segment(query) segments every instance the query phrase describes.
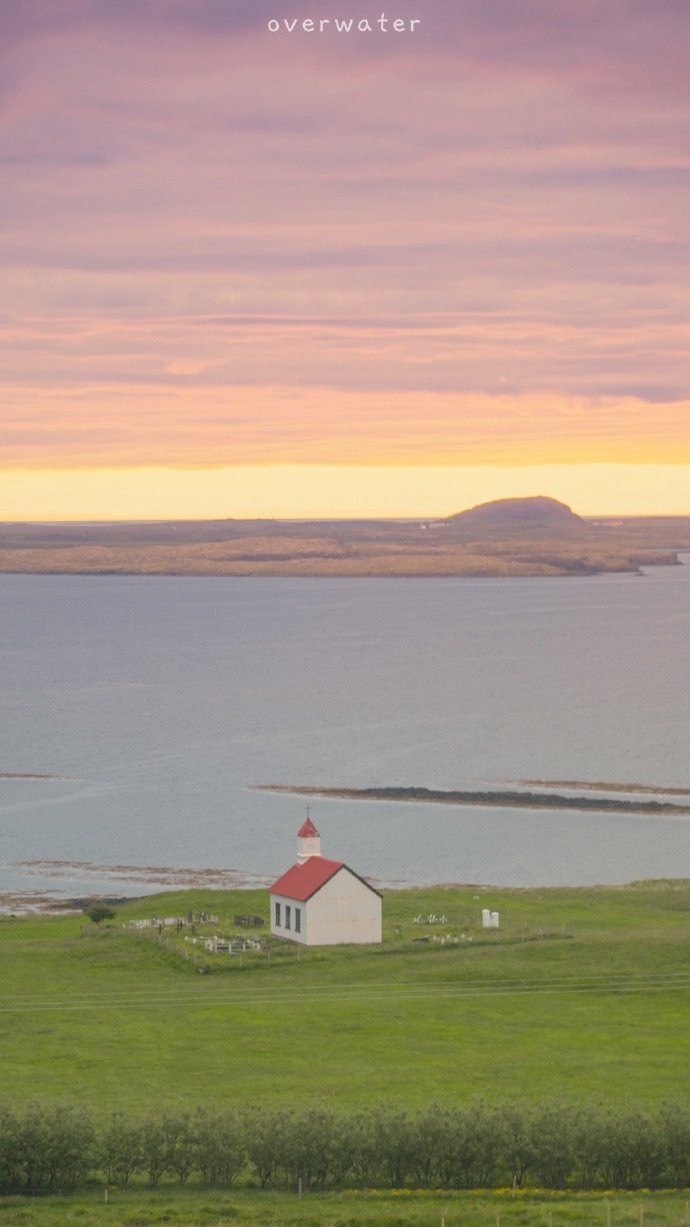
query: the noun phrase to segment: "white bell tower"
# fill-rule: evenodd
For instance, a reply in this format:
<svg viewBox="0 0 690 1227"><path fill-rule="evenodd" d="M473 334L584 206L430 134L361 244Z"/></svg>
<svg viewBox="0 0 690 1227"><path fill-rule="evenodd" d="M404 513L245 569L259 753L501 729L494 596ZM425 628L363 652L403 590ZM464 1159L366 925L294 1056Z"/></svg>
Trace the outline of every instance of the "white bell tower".
<svg viewBox="0 0 690 1227"><path fill-rule="evenodd" d="M321 855L320 836L307 811L307 817L305 821L298 832L298 844L297 863L302 864L311 857Z"/></svg>

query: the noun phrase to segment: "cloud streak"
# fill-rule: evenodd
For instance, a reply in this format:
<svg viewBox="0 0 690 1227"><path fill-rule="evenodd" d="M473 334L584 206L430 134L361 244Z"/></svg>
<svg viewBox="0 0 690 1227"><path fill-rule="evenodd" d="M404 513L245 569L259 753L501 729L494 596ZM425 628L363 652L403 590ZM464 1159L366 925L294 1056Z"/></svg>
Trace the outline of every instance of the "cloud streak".
<svg viewBox="0 0 690 1227"><path fill-rule="evenodd" d="M363 3L220 0L8 0L0 15L0 171L3 177L0 307L4 464L460 463L642 460L689 461L687 223L690 172L686 53L690 29L688 6L675 0L496 0L492 3L398 0L385 11L423 17L416 35L270 34L268 17L379 13Z"/></svg>

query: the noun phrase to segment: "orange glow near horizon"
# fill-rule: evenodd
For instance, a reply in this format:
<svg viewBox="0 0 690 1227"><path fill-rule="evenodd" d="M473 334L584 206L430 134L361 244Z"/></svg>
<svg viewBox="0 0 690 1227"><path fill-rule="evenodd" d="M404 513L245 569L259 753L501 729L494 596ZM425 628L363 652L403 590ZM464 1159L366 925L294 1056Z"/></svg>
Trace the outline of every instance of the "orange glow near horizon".
<svg viewBox="0 0 690 1227"><path fill-rule="evenodd" d="M690 515L690 465L585 464L512 467L482 466L413 466L407 467L291 465L182 469L152 467L64 470L20 470L5 473L0 484L0 521L68 521L257 518L293 518L442 517L492 499L541 495L560 499L580 515Z"/></svg>
<svg viewBox="0 0 690 1227"><path fill-rule="evenodd" d="M613 464L690 464L690 400L651 405L637 398L568 396L540 393L510 395L410 389L345 389L328 386L146 387L134 385L125 389L104 388L64 389L45 393L38 388L5 390L5 414L18 425L4 447L4 463L23 468L89 469L99 467L118 468L293 465L373 466L511 466Z"/></svg>

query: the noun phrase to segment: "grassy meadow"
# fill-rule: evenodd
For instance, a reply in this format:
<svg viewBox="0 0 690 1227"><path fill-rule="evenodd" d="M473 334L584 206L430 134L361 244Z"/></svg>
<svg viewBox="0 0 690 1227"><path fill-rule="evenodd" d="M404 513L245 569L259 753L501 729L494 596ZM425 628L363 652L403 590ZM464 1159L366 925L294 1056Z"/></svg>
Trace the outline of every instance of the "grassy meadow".
<svg viewBox="0 0 690 1227"><path fill-rule="evenodd" d="M213 1194L197 1190L160 1188L155 1190L111 1191L106 1205L102 1189L65 1198L0 1198L0 1224L11 1227L138 1227L166 1223L182 1227L218 1227L242 1223L257 1227L568 1227L585 1223L589 1227L689 1227L690 1205L685 1194L555 1194L498 1192L474 1194L423 1193L415 1191L311 1194L300 1199L293 1194L237 1190Z"/></svg>
<svg viewBox="0 0 690 1227"><path fill-rule="evenodd" d="M296 1108L325 1104L347 1111L383 1102L413 1108L470 1101L569 1102L655 1106L663 1099L687 1100L690 1078L690 881L583 890L500 890L444 888L387 893L384 902L384 943L378 948L307 950L276 942L256 953L231 956L204 950L204 936L235 933L235 912L268 916L266 892L177 892L119 905L116 919L96 926L81 916L0 918L0 1021L1 1099L18 1106L32 1101L82 1103L104 1117L114 1108L141 1115L168 1106L193 1107L201 1103ZM186 1227L239 1223L276 1227L569 1227L690 1227L688 1192L548 1193L528 1189L470 1192L410 1189L296 1193L240 1186L221 1190L179 1185L166 1176L157 1188L147 1188L143 1172L125 1189L106 1188L96 1179L69 1196L0 1197L0 1227L41 1227L86 1223L93 1227L137 1227L164 1222ZM130 920L202 912L218 917L194 930L133 930ZM482 906L501 912L499 931L480 928Z"/></svg>
<svg viewBox="0 0 690 1227"><path fill-rule="evenodd" d="M463 1103L471 1099L655 1104L665 1097L688 1097L690 1082L690 883L680 881L615 888L526 890L451 888L389 892L384 899L384 942L380 948L303 949L273 941L268 949L242 955L209 954L188 930L140 932L125 926L131 919L201 912L218 915L217 923L196 926L195 937L235 933L235 912L268 916L266 892L176 892L125 903L113 921L93 926L82 916L0 918L0 1051L3 1099L18 1105L33 1099L80 1102L104 1111L202 1103L302 1107L325 1102L344 1111L382 1102L415 1108L431 1103ZM501 912L499 931L480 929L482 906Z"/></svg>

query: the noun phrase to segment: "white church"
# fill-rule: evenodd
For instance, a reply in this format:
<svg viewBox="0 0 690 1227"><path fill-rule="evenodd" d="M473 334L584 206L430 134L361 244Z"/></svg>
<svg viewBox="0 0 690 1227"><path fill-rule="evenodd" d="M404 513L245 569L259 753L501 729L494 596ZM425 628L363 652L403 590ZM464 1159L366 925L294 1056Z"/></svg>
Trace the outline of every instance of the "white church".
<svg viewBox="0 0 690 1227"><path fill-rule="evenodd" d="M321 855L319 834L309 815L298 833L297 862L274 882L270 889L271 935L311 946L381 943L382 938L382 898L380 893L342 862L328 859Z"/></svg>

